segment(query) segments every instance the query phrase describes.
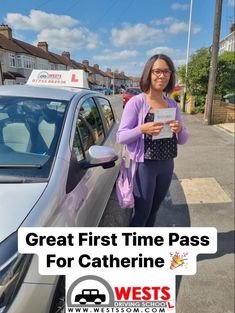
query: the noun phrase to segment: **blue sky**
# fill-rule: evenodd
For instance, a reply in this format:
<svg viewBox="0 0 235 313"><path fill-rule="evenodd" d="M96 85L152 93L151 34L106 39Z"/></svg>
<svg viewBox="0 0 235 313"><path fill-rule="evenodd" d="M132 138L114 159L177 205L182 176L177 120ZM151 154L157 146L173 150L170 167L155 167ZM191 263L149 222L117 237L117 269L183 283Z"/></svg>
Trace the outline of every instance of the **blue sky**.
<svg viewBox="0 0 235 313"><path fill-rule="evenodd" d="M0 23L11 25L13 32L13 37L36 45L38 41L47 41L49 50L60 54L64 51L69 51L72 58L80 62L85 59L89 60L90 65L99 64L102 70L109 69L123 71L128 75L140 75L147 60L151 55L161 52L170 56L177 65L185 64L187 45L190 0L98 0L7 0L0 0ZM193 0L192 29L190 47L190 54L200 48L210 46L212 42L215 4L215 0ZM234 20L234 0L223 0L221 31L221 39L228 35L230 26Z"/></svg>

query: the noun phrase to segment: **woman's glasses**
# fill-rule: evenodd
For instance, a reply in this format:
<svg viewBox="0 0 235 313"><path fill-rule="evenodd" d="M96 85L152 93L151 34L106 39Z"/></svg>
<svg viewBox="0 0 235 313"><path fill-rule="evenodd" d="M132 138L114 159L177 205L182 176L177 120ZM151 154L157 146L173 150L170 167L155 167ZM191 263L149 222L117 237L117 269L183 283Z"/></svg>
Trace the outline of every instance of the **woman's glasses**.
<svg viewBox="0 0 235 313"><path fill-rule="evenodd" d="M151 72L158 77L159 77L163 74L164 77L169 77L171 75L172 71L167 69L165 70L156 69L152 69L152 70Z"/></svg>

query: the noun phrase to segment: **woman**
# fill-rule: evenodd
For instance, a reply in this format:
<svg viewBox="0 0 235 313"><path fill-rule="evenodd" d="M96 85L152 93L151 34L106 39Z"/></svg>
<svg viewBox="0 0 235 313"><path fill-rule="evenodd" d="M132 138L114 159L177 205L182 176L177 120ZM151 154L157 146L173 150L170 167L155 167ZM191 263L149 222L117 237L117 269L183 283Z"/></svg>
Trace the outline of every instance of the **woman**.
<svg viewBox="0 0 235 313"><path fill-rule="evenodd" d="M173 158L177 156L177 144L185 144L188 138L188 132L183 124L179 109L176 102L163 94L173 92L175 84L175 69L172 61L167 55L159 54L151 57L146 64L140 82L140 86L142 93L131 98L128 102L125 107L117 134L117 142L121 144L127 144L131 159L135 159L137 166L134 181L135 213L131 222L130 226L135 227L150 227L154 225L157 212L168 191L172 179L174 164ZM175 119L167 122L172 133L172 137L152 140L152 136L156 136L160 134L164 126L164 123L154 122L154 110L165 108L176 108L176 112Z"/></svg>

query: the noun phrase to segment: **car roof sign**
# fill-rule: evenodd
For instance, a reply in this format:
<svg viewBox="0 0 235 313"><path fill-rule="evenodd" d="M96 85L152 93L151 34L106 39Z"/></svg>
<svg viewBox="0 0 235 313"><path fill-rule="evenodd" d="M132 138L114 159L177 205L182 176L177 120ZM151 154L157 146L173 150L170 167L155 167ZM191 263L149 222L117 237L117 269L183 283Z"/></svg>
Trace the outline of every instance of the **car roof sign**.
<svg viewBox="0 0 235 313"><path fill-rule="evenodd" d="M28 85L36 86L53 87L61 87L84 88L89 88L88 84L88 80L87 73L83 70L70 70L66 71L60 70L33 70L27 82Z"/></svg>

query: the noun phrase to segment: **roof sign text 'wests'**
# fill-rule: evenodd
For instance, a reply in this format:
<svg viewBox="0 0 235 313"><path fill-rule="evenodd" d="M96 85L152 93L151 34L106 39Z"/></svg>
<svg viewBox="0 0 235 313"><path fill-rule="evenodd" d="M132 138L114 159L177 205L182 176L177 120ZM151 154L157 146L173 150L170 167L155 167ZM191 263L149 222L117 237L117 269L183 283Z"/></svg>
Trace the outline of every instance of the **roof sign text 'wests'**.
<svg viewBox="0 0 235 313"><path fill-rule="evenodd" d="M38 86L51 87L63 87L84 88L89 88L88 83L87 77L87 73L85 71L81 70L71 70L67 71L53 70L33 70L27 82L28 85Z"/></svg>

